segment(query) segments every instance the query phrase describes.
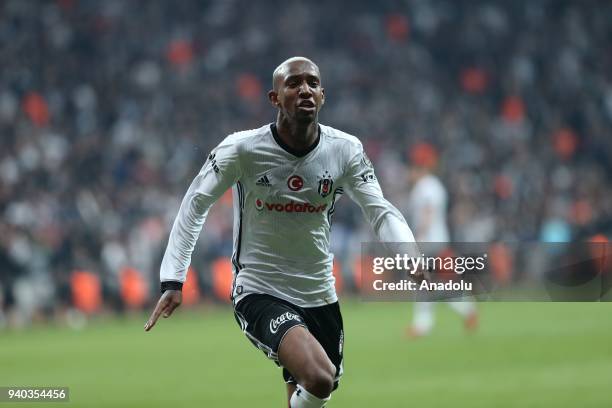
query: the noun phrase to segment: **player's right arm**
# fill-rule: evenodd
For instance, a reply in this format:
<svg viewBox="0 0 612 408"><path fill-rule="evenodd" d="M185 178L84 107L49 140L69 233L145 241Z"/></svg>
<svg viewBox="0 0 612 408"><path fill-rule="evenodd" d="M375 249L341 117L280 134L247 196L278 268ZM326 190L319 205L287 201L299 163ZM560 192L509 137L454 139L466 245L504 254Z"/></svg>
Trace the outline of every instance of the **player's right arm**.
<svg viewBox="0 0 612 408"><path fill-rule="evenodd" d="M146 331L150 330L155 324L160 315L167 317L179 306L182 300L182 285L186 278L187 270L191 261L191 256L203 225L210 208L219 197L240 178L240 169L237 145L230 136L212 151L200 171L191 184L183 199L178 213L173 225L161 265L160 276L162 295L145 327Z"/></svg>

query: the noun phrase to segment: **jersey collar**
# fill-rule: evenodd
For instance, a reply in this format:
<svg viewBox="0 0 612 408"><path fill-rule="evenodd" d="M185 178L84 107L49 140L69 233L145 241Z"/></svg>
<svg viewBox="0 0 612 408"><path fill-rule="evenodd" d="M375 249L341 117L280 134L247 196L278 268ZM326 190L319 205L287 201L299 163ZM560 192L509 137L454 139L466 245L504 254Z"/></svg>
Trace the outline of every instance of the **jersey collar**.
<svg viewBox="0 0 612 408"><path fill-rule="evenodd" d="M305 156L312 151L317 147L320 141L321 137L321 128L318 124L318 133L317 137L315 141L311 146L304 150L296 150L289 146L279 137L276 125L275 123L271 123L270 128L274 139L281 148L292 155L300 158Z"/></svg>

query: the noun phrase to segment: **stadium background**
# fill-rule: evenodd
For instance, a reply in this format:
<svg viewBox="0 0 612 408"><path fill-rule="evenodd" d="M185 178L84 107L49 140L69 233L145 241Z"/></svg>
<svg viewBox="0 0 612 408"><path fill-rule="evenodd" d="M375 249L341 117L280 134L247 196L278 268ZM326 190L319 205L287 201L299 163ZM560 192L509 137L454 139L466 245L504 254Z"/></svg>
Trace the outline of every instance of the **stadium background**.
<svg viewBox="0 0 612 408"><path fill-rule="evenodd" d="M433 163L450 193L449 220L454 241L509 242L514 241L577 242L612 233L612 40L612 4L602 1L376 1L289 2L209 1L6 1L0 3L0 356L0 385L71 385L74 405L103 406L222 405L224 390L245 389L253 395L249 406L269 406L269 399L283 400L277 372L242 339L226 305L227 258L231 251L231 197L226 195L210 214L193 259L188 308L147 336L140 333L144 313L156 299L158 267L171 223L185 189L210 151L226 134L272 121L275 113L265 98L273 68L287 57L304 54L319 64L327 97L320 121L361 137L389 200L403 209L407 195L406 174L410 151ZM482 330L468 339L445 314L432 338L416 345L401 338L409 317L409 305L364 305L350 298L358 243L371 237L358 209L345 199L336 213L331 237L346 295L348 368L346 380L334 406L397 406L420 405L525 406L606 406L602 380L612 372L611 335L608 305L482 304ZM165 354L175 355L176 342L183 342L176 362ZM239 396L230 394L227 406L240 404ZM160 392L167 380L172 387L168 393ZM170 365L171 378L158 365ZM449 391L439 396L438 386Z"/></svg>

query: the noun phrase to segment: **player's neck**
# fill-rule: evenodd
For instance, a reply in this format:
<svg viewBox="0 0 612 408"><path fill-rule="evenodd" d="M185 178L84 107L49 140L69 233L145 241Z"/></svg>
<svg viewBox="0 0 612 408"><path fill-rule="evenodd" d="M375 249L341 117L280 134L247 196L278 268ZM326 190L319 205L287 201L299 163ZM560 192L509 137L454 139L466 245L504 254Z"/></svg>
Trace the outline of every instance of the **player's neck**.
<svg viewBox="0 0 612 408"><path fill-rule="evenodd" d="M318 135L318 123L316 120L305 124L295 122L291 122L278 118L276 124L278 134L282 141L294 150L299 151L307 150L316 142Z"/></svg>

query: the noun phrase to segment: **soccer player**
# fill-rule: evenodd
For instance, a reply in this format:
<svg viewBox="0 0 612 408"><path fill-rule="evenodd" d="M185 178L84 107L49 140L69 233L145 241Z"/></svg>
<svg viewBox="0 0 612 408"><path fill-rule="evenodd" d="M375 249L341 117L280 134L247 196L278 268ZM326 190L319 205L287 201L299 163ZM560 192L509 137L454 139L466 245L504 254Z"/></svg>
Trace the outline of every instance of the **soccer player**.
<svg viewBox="0 0 612 408"><path fill-rule="evenodd" d="M399 211L384 199L371 163L357 138L318 122L318 114L326 99L318 66L307 58L293 57L280 64L273 73L273 88L268 94L270 102L278 109L276 122L230 135L213 150L188 190L172 228L160 271L162 295L144 329L149 332L161 314L168 318L181 302L181 291L194 246L210 207L230 186L233 190L234 206L234 247L232 259L234 277L231 295L237 322L249 340L282 368L288 392L289 406L293 408L324 407L343 372L343 325L332 273L333 256L330 252L329 234L336 201L345 193L358 204L380 240L384 242L414 242L413 234Z"/></svg>
<svg viewBox="0 0 612 408"><path fill-rule="evenodd" d="M421 247L427 252L426 256L439 256L446 247L450 237L446 216L448 195L445 187L438 177L433 174L432 169L437 163L437 153L432 145L425 143L419 143L411 149L410 156L409 183L412 187L408 197L408 216L414 229L417 241L426 244ZM434 324L434 309L435 303L423 301L415 302L412 326L408 328L408 335L414 339L429 334ZM464 325L467 330L474 330L477 325L477 312L473 301L467 300L448 302L449 307L461 315L464 320Z"/></svg>

